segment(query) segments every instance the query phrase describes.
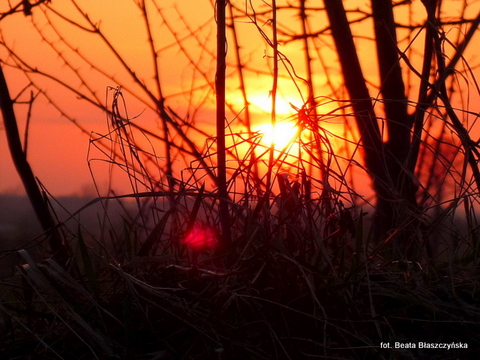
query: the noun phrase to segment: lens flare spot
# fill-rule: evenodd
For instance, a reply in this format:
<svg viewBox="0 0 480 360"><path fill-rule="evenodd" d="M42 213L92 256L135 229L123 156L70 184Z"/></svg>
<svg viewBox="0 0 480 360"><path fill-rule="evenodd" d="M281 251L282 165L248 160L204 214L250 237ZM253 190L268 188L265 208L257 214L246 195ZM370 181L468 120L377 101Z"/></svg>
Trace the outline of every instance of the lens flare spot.
<svg viewBox="0 0 480 360"><path fill-rule="evenodd" d="M186 246L193 250L201 250L212 249L216 247L218 243L218 240L213 230L207 227L202 226L198 226L193 228L186 236L183 241Z"/></svg>

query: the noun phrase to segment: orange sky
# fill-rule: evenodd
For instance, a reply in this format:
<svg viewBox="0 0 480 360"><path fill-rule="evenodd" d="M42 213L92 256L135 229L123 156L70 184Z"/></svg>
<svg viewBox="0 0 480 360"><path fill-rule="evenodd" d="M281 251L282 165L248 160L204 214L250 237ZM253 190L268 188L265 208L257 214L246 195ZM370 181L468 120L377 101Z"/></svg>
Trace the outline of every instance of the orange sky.
<svg viewBox="0 0 480 360"><path fill-rule="evenodd" d="M156 116L149 107L151 103L138 85L133 84L130 77L119 62L97 37L75 29L51 13L49 18L69 44L94 65L110 75L112 79L96 71L61 42L59 37L47 23L47 19L40 9L35 9L33 18L25 18L21 13L5 19L0 24L1 34L6 44L34 67L58 77L74 89L88 94L87 85L101 102L106 101L106 87L123 84L130 116L140 116L135 120L153 131L156 127ZM192 1L156 1L162 5L163 21L157 14L151 18L159 32L154 34L159 53L160 73L163 95L168 98L168 105L181 114L194 114L197 107L203 108L196 116L204 129L213 134L212 91L207 85L213 81L215 74L215 26L211 1L203 0ZM87 162L89 137L59 113L43 95L35 101L29 134L28 158L34 172L55 196L92 191L92 181ZM141 13L131 0L102 1L82 0L77 2L93 22L101 24L101 28L126 62L134 69L137 76L157 95L153 80L153 63L146 41L147 37ZM72 117L88 132L106 133L105 115L86 101L79 99L54 82L32 74L32 80L45 90L48 97ZM245 60L249 66L267 72L271 63L267 57L272 53L254 26L245 19L236 23ZM268 122L269 95L272 85L271 76L246 71L252 109L256 114L256 123ZM0 192L22 193L22 186L9 157L4 132L2 128L0 146ZM287 121L294 112L290 104L300 107L306 95L306 90L301 81L297 81L300 93L289 79L279 81L279 94L281 102L279 120ZM354 26L354 32L366 37L357 39L365 72L371 81L375 81L375 64L373 42L367 37L371 35L371 24L367 22L361 28ZM292 62L299 76L305 77L301 42L281 45L280 49ZM25 86L27 79L18 71L6 68L6 74L13 96ZM86 26L87 22L78 15L70 1L52 1L54 8ZM243 106L238 94L238 81L233 75L229 78L227 99L240 112ZM318 60L314 60L315 84L327 94L331 92L326 85L327 78ZM298 15L291 11L282 11L278 20L290 29L299 30ZM54 53L38 35L38 31L42 32L74 67L69 69L58 54ZM25 130L26 106L17 105L16 109L22 137ZM322 57L330 62L334 53L329 42L320 46ZM317 13L318 18L312 22L312 32L325 27L325 17ZM94 177L100 183L106 183L105 169L99 166ZM337 69L332 67L328 78L337 86L340 80ZM470 93L470 110L477 111L478 94ZM459 5L457 1L447 1L453 5L448 14L453 18ZM258 12L265 8L261 0L252 1ZM229 62L233 63L233 42L229 40ZM474 51L469 51L473 66L479 62ZM420 15L424 12L418 0L413 6ZM1 48L0 56L9 63L13 62ZM75 70L87 81L84 85L76 78ZM417 66L421 60L421 54L411 59ZM270 27L259 23L262 29L269 35ZM478 3L469 10L475 15L479 8ZM454 41L456 29L452 29L448 34ZM152 3L148 1L148 10L155 15ZM195 88L192 96L181 94ZM333 125L324 125L333 128L340 127L333 119ZM128 187L118 184L123 191L128 191ZM326 105L321 111L332 111ZM234 68L228 68L229 74L234 73ZM236 3L243 8L244 1ZM346 1L348 6L357 3ZM21 99L28 99L28 92ZM282 69L282 77L288 73Z"/></svg>

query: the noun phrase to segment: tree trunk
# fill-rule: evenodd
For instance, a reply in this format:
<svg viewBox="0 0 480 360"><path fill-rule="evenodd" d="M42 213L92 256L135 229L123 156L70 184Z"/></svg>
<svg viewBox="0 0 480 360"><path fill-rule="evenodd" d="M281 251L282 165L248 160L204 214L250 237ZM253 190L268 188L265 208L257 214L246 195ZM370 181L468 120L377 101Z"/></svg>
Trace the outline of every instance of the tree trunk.
<svg viewBox="0 0 480 360"><path fill-rule="evenodd" d="M402 224L416 211L414 176L405 170L410 146L410 123L407 111L407 103L404 84L398 59L392 3L384 0L372 0L372 7L375 26L377 49L382 96L384 101L386 128L389 136L388 141L384 143L378 126L377 119L361 68L347 16L341 0L329 0L324 2L347 91L351 100L364 151L363 155L366 167L372 178L377 197L377 205L375 227L375 241L386 240L392 233L396 232L394 246L403 248L409 245L405 242L410 238L409 231L400 237Z"/></svg>
<svg viewBox="0 0 480 360"><path fill-rule="evenodd" d="M411 146L411 123L407 110L407 99L405 93L405 87L399 60L397 41L392 2L381 0L372 0L372 7L380 80L380 89L384 105L388 138L385 148L389 182L393 196L389 199L379 199L377 209L385 214L377 216L379 222L383 223L392 230L397 230L401 228L403 223L409 223L412 228L399 237L401 242L406 243L412 240L412 232L416 228L418 219L414 219L417 215L416 188L413 170L409 173L407 164ZM410 245L402 244L402 247Z"/></svg>
<svg viewBox="0 0 480 360"><path fill-rule="evenodd" d="M0 106L4 121L4 124L10 151L14 163L36 215L43 229L50 239L50 245L53 256L63 267L68 259L68 253L56 229L47 204L38 186L31 168L27 160L25 152L23 150L18 130L16 118L13 107L13 102L11 98L2 67L0 65Z"/></svg>

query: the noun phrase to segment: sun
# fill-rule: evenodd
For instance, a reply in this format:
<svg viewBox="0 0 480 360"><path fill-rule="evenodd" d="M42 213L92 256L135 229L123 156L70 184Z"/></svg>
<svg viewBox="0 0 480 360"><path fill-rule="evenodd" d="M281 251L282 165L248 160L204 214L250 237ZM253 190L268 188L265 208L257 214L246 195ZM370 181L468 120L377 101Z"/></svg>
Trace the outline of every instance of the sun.
<svg viewBox="0 0 480 360"><path fill-rule="evenodd" d="M272 100L269 94L255 93L249 97L249 102L252 107L252 110L262 113L271 113L272 109ZM277 96L276 101L276 113L279 115L292 115L294 111L290 101L285 98L281 96Z"/></svg>
<svg viewBox="0 0 480 360"><path fill-rule="evenodd" d="M298 127L292 122L285 121L283 122L279 122L274 125L268 123L255 126L254 130L259 133L262 137L261 141L263 145L269 146L273 143L275 149L279 150L283 150L289 145L294 142L298 132Z"/></svg>

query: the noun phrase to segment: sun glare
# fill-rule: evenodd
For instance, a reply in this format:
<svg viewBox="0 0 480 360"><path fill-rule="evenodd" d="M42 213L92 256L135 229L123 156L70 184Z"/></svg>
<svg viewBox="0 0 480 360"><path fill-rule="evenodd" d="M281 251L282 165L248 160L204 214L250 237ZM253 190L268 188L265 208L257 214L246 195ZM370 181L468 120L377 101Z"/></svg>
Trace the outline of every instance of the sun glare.
<svg viewBox="0 0 480 360"><path fill-rule="evenodd" d="M280 122L272 126L272 124L262 124L255 127L254 130L260 133L262 137L261 141L264 145L269 146L273 143L277 150L281 150L283 149L295 140L295 137L298 131L298 129L296 125L290 122Z"/></svg>
<svg viewBox="0 0 480 360"><path fill-rule="evenodd" d="M272 109L272 99L267 92L266 94L260 93L255 93L249 96L249 101L252 107L253 111L257 110L257 111L265 113L271 113ZM286 99L282 96L277 96L275 109L277 114L282 115L292 115L295 111L290 102L291 99ZM293 104L296 102L292 100Z"/></svg>

